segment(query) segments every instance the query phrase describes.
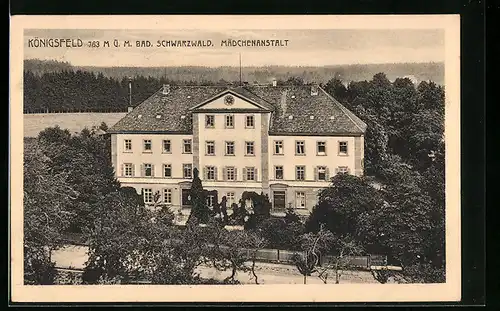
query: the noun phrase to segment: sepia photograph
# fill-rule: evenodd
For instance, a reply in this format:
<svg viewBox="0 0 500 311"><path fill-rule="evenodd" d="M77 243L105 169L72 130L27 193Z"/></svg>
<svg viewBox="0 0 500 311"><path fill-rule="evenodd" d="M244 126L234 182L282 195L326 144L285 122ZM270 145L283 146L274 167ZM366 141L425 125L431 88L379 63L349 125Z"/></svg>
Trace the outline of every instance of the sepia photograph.
<svg viewBox="0 0 500 311"><path fill-rule="evenodd" d="M136 24L118 17L60 17L53 21L44 17L27 16L17 19L12 48L16 48L11 103L11 139L19 145L11 150L12 163L23 172L12 200L11 233L12 286L34 301L106 300L104 291L113 290L112 300L127 299L228 301L232 299L259 300L266 294L278 299L299 299L328 301L403 300L460 300L459 39L458 16L385 17L381 16L251 16L199 16L153 17L157 23L148 23L149 17L135 16ZM43 292L66 294L60 300ZM367 18L381 23L359 23ZM144 289L151 293L137 298Z"/></svg>

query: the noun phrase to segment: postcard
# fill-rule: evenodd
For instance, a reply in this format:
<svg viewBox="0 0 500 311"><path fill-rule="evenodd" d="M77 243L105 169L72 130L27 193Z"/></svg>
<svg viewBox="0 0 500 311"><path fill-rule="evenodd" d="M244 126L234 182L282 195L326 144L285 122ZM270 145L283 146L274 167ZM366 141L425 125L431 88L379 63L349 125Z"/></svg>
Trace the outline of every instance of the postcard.
<svg viewBox="0 0 500 311"><path fill-rule="evenodd" d="M459 301L461 297L460 206L460 19L458 15L313 15L90 16L13 16L11 20L10 99L10 266L12 302L398 302Z"/></svg>

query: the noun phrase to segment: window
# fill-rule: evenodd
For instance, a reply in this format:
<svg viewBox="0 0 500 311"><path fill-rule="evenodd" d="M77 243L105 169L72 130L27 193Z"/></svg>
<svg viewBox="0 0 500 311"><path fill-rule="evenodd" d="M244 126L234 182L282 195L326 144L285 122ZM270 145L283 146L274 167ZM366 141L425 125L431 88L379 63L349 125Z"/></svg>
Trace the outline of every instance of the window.
<svg viewBox="0 0 500 311"><path fill-rule="evenodd" d="M349 168L346 166L341 166L336 169L336 170L338 174L348 174L349 172Z"/></svg>
<svg viewBox="0 0 500 311"><path fill-rule="evenodd" d="M128 177L132 177L134 172L133 171L133 164L129 163L125 163L123 166L123 170L122 175Z"/></svg>
<svg viewBox="0 0 500 311"><path fill-rule="evenodd" d="M232 208L232 206L235 202L235 196L234 192L229 192L227 193L226 194L226 207L228 208Z"/></svg>
<svg viewBox="0 0 500 311"><path fill-rule="evenodd" d="M284 154L283 143L283 141L275 141L275 145L274 154L280 155Z"/></svg>
<svg viewBox="0 0 500 311"><path fill-rule="evenodd" d="M234 142L226 142L226 155L235 155L234 144Z"/></svg>
<svg viewBox="0 0 500 311"><path fill-rule="evenodd" d="M215 155L215 142L213 141L207 141L206 144L206 155Z"/></svg>
<svg viewBox="0 0 500 311"><path fill-rule="evenodd" d="M305 166L296 166L296 180L305 180Z"/></svg>
<svg viewBox="0 0 500 311"><path fill-rule="evenodd" d="M169 140L163 140L163 153L171 153L171 141Z"/></svg>
<svg viewBox="0 0 500 311"><path fill-rule="evenodd" d="M232 115L226 115L225 118L225 128L234 128L234 116Z"/></svg>
<svg viewBox="0 0 500 311"><path fill-rule="evenodd" d="M150 164L148 163L143 165L143 176L148 177L153 177L154 175L153 168L153 164Z"/></svg>
<svg viewBox="0 0 500 311"><path fill-rule="evenodd" d="M207 195L206 200L206 202L207 206L212 207L214 206L215 198L215 196L213 195Z"/></svg>
<svg viewBox="0 0 500 311"><path fill-rule="evenodd" d="M283 170L283 166L275 166L275 179L278 180L283 180L284 177L283 176L284 171Z"/></svg>
<svg viewBox="0 0 500 311"><path fill-rule="evenodd" d="M153 193L151 188L145 188L144 187L143 192L144 203L148 204L153 203Z"/></svg>
<svg viewBox="0 0 500 311"><path fill-rule="evenodd" d="M253 115L250 115L246 116L246 122L245 127L248 128L254 128L255 124L254 126L254 117Z"/></svg>
<svg viewBox="0 0 500 311"><path fill-rule="evenodd" d="M129 139L125 139L124 141L124 145L125 151L132 151L132 141Z"/></svg>
<svg viewBox="0 0 500 311"><path fill-rule="evenodd" d="M343 142L339 142L339 154L342 155L347 155L348 153L348 145L346 141L341 141Z"/></svg>
<svg viewBox="0 0 500 311"><path fill-rule="evenodd" d="M305 192L296 192L296 208L305 208L306 206L305 196Z"/></svg>
<svg viewBox="0 0 500 311"><path fill-rule="evenodd" d="M233 181L236 180L236 169L233 167L226 167L225 170L225 179L229 181Z"/></svg>
<svg viewBox="0 0 500 311"><path fill-rule="evenodd" d="M163 176L166 178L171 178L172 176L172 169L171 164L163 164L163 174L164 172Z"/></svg>
<svg viewBox="0 0 500 311"><path fill-rule="evenodd" d="M305 142L303 141L296 141L296 155L305 155Z"/></svg>
<svg viewBox="0 0 500 311"><path fill-rule="evenodd" d="M213 166L207 166L205 169L205 179L208 180L215 180L216 178L216 168Z"/></svg>
<svg viewBox="0 0 500 311"><path fill-rule="evenodd" d="M324 141L321 141L317 142L317 155L326 155L326 142Z"/></svg>
<svg viewBox="0 0 500 311"><path fill-rule="evenodd" d="M327 168L324 166L318 166L317 169L317 180L324 181L328 180L327 179Z"/></svg>
<svg viewBox="0 0 500 311"><path fill-rule="evenodd" d="M183 153L188 153L186 154L192 153L192 150L191 139L187 139L183 140Z"/></svg>
<svg viewBox="0 0 500 311"><path fill-rule="evenodd" d="M254 155L254 142L246 142L246 155Z"/></svg>
<svg viewBox="0 0 500 311"><path fill-rule="evenodd" d="M152 150L152 144L151 140L145 140L143 141L144 143L144 152L151 152Z"/></svg>
<svg viewBox="0 0 500 311"><path fill-rule="evenodd" d="M168 204L172 204L172 189L168 188L166 188L165 190L164 188L163 195L164 199L164 203Z"/></svg>
<svg viewBox="0 0 500 311"><path fill-rule="evenodd" d="M188 179L192 178L192 164L183 164L183 178L187 178Z"/></svg>
<svg viewBox="0 0 500 311"><path fill-rule="evenodd" d="M206 115L205 117L206 123L205 121L206 128L214 128L215 126L215 116L213 115Z"/></svg>
<svg viewBox="0 0 500 311"><path fill-rule="evenodd" d="M256 169L253 167L248 167L244 170L246 170L245 174L246 176L246 180L251 181L253 181L257 179L256 176Z"/></svg>

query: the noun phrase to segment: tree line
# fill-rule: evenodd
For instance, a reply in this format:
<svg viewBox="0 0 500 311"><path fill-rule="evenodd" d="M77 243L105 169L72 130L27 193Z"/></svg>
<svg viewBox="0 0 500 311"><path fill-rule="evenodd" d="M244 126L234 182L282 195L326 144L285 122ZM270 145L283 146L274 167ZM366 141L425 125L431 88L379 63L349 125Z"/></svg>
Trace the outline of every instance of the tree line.
<svg viewBox="0 0 500 311"><path fill-rule="evenodd" d="M439 84L444 83L444 63L406 63L384 64L362 64L319 66L246 66L242 67L243 80L252 83L256 81L260 83L270 83L272 78L280 79L285 81L291 77L300 77L306 81L326 82L332 77L337 77L347 82L369 80L375 74L379 72L385 72L390 79L411 75L420 81L431 80ZM169 66L169 65L154 67L109 67L87 66L75 66L68 62L62 62L54 60L26 59L24 63L24 71L30 71L38 76L49 73L67 70L93 72L97 74L102 73L107 77L119 80L125 78L138 76L158 78L166 77L178 81L209 81L213 83L223 80L230 81L239 81L240 76L239 67L235 66L208 67L200 66Z"/></svg>
<svg viewBox="0 0 500 311"><path fill-rule="evenodd" d="M25 68L23 81L24 93L24 113L80 112L126 112L129 106L135 107L160 88L162 84L205 85L230 85L239 84L239 77L234 75L224 75L217 73L221 68L204 68L200 74L200 68L168 68L168 74L165 68L147 69L151 72L131 68L126 72L120 75L110 74L107 70L120 70L124 68L102 68L78 69L67 63L55 64L37 61L33 65L29 62ZM252 72L256 76L250 79L246 78L248 83L270 83L271 77L275 77L280 84L290 84L294 85L315 82L327 81L326 77L330 75L350 82L354 77L347 78L344 71L351 72L356 69L345 70L341 68L318 74L316 69L310 72L306 70L292 71L285 74L276 75L275 73L282 69L271 67L269 68L254 68ZM131 101L129 95L129 81L130 77L132 86Z"/></svg>

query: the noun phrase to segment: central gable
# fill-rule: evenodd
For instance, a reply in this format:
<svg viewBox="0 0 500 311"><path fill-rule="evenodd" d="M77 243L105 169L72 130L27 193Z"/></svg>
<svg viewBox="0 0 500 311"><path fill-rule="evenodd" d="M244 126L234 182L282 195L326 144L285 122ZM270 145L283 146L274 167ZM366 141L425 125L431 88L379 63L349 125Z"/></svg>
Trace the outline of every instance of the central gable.
<svg viewBox="0 0 500 311"><path fill-rule="evenodd" d="M246 111L250 110L263 111L270 111L269 107L265 106L251 98L240 93L235 90L228 89L220 93L191 108L190 110L195 111L225 111L223 110L232 111L239 110Z"/></svg>

